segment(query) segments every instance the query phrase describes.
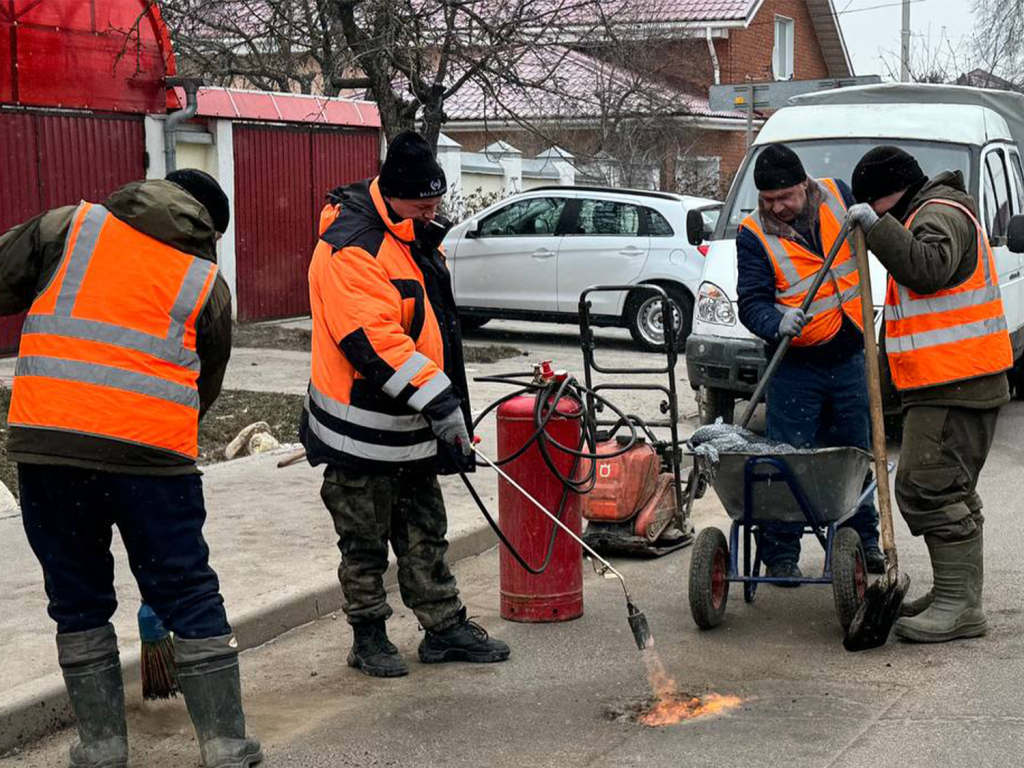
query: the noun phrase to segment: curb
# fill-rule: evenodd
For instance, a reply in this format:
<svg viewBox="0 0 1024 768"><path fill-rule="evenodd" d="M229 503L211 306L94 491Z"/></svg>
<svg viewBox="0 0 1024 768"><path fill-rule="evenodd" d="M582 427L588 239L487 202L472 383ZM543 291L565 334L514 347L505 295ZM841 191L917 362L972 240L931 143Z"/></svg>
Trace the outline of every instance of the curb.
<svg viewBox="0 0 1024 768"><path fill-rule="evenodd" d="M56 672L14 688L11 702L0 704L0 759L72 723L70 705L60 672ZM341 590L335 577L312 586L307 590L254 609L239 612L230 618L241 650L248 650L264 644L292 630L341 610L343 601ZM448 560L451 564L481 554L499 543L494 533L485 522L481 525L449 539ZM139 690L140 668L140 650L135 648L120 655L128 705L141 702ZM390 588L397 583L397 565L392 560L385 575L385 587Z"/></svg>

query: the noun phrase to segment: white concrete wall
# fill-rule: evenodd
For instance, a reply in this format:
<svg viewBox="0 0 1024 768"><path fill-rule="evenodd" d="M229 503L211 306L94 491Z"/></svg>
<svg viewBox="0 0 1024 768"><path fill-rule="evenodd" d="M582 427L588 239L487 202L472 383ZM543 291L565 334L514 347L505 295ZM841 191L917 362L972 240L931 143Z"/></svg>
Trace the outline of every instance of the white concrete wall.
<svg viewBox="0 0 1024 768"><path fill-rule="evenodd" d="M466 197L478 192L478 187L481 194L502 193L505 189L504 185L505 177L501 175L472 173L463 172L461 179L462 189L462 194Z"/></svg>
<svg viewBox="0 0 1024 768"><path fill-rule="evenodd" d="M560 180L554 179L523 177L522 182L522 191L527 191L539 187L545 186L558 185Z"/></svg>
<svg viewBox="0 0 1024 768"><path fill-rule="evenodd" d="M231 290L232 298L232 316L237 317L237 287L236 232L235 228L236 214L234 180L233 123L228 120L212 120L210 124L210 131L213 135L212 155L215 168L210 171L218 180L229 201L231 213L228 229L223 235L218 245L218 260L221 272Z"/></svg>
<svg viewBox="0 0 1024 768"><path fill-rule="evenodd" d="M194 144L183 140L180 134L176 143L176 164L178 169L191 168L202 170L216 177L218 176L216 158L216 150L212 144Z"/></svg>

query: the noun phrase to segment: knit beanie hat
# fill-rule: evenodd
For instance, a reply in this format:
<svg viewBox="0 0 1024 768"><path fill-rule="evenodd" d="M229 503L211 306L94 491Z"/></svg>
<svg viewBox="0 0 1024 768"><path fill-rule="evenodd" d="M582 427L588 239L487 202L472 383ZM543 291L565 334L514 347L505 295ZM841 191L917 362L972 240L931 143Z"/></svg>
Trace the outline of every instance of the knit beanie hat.
<svg viewBox="0 0 1024 768"><path fill-rule="evenodd" d="M230 221L230 208L228 198L215 178L202 170L194 169L182 169L171 172L165 179L181 187L206 208L217 232L223 234L226 230Z"/></svg>
<svg viewBox="0 0 1024 768"><path fill-rule="evenodd" d="M390 145L379 175L379 186L382 196L400 199L417 199L438 197L444 194L447 189L445 174L438 163L428 142L420 135L413 131L405 131L394 138Z"/></svg>
<svg viewBox="0 0 1024 768"><path fill-rule="evenodd" d="M783 144L769 144L759 155L755 163L754 178L756 188L760 191L775 191L795 186L807 180L807 175L799 158L792 150Z"/></svg>
<svg viewBox="0 0 1024 768"><path fill-rule="evenodd" d="M871 150L859 161L852 174L852 190L856 201L870 203L899 191L907 189L926 179L925 175L917 161L912 155L895 146L880 146Z"/></svg>

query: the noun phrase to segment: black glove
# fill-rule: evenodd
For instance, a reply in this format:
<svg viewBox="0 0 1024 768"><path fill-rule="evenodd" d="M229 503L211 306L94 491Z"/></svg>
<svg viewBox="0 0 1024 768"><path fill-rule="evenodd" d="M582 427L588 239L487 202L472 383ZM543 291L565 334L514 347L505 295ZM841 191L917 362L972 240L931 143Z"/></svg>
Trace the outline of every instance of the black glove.
<svg viewBox="0 0 1024 768"><path fill-rule="evenodd" d="M431 421L431 426L438 439L461 450L462 454L467 456L472 453L471 439L468 432L464 416L461 408L457 407L443 418Z"/></svg>

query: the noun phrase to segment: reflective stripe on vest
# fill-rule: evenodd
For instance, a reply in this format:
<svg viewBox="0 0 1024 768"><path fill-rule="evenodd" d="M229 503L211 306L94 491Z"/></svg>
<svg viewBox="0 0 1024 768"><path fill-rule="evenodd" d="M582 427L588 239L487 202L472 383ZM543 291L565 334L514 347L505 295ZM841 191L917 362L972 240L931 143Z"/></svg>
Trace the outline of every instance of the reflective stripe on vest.
<svg viewBox="0 0 1024 768"><path fill-rule="evenodd" d="M859 278L855 260L848 244L844 243L808 312L812 318L801 335L792 341L795 346L812 346L826 343L840 330L844 313L858 328L862 327ZM781 313L801 306L824 261L823 257L797 243L766 233L759 211L754 211L741 225L758 237L766 251L775 272L776 284L776 309ZM839 233L846 211L838 186L833 180L824 179L817 182L825 200L819 208L819 226L823 249L828 252Z"/></svg>
<svg viewBox="0 0 1024 768"><path fill-rule="evenodd" d="M103 206L83 203L75 213L63 256L50 282L36 298L24 323L9 417L12 425L88 434L157 448L194 458L198 455L198 415L200 400L196 385L201 365L195 346L196 322L212 291L217 269L214 263L182 252L139 232L110 214ZM80 404L73 409L66 407L69 400ZM137 261L126 263L126 253Z"/></svg>
<svg viewBox="0 0 1024 768"><path fill-rule="evenodd" d="M310 383L305 402L305 407L310 431L324 444L340 453L368 460L394 463L432 458L437 455L438 447L437 439L430 430L430 424L424 416L417 414L396 416L367 410L343 403L325 394ZM346 432L348 425L375 431L374 442L363 441ZM405 437L412 433L421 431L429 438L412 442ZM330 419L318 416L318 411L338 422L334 429L326 422Z"/></svg>
<svg viewBox="0 0 1024 768"><path fill-rule="evenodd" d="M959 285L927 295L915 294L889 276L885 311L886 327L886 349L894 383L901 390L935 386L1002 372L1013 366L1013 355L993 257L980 223L968 208L954 201L932 200L924 204L944 205L959 210L971 220L976 230L977 264L973 273ZM908 218L906 228L910 229L922 206Z"/></svg>

